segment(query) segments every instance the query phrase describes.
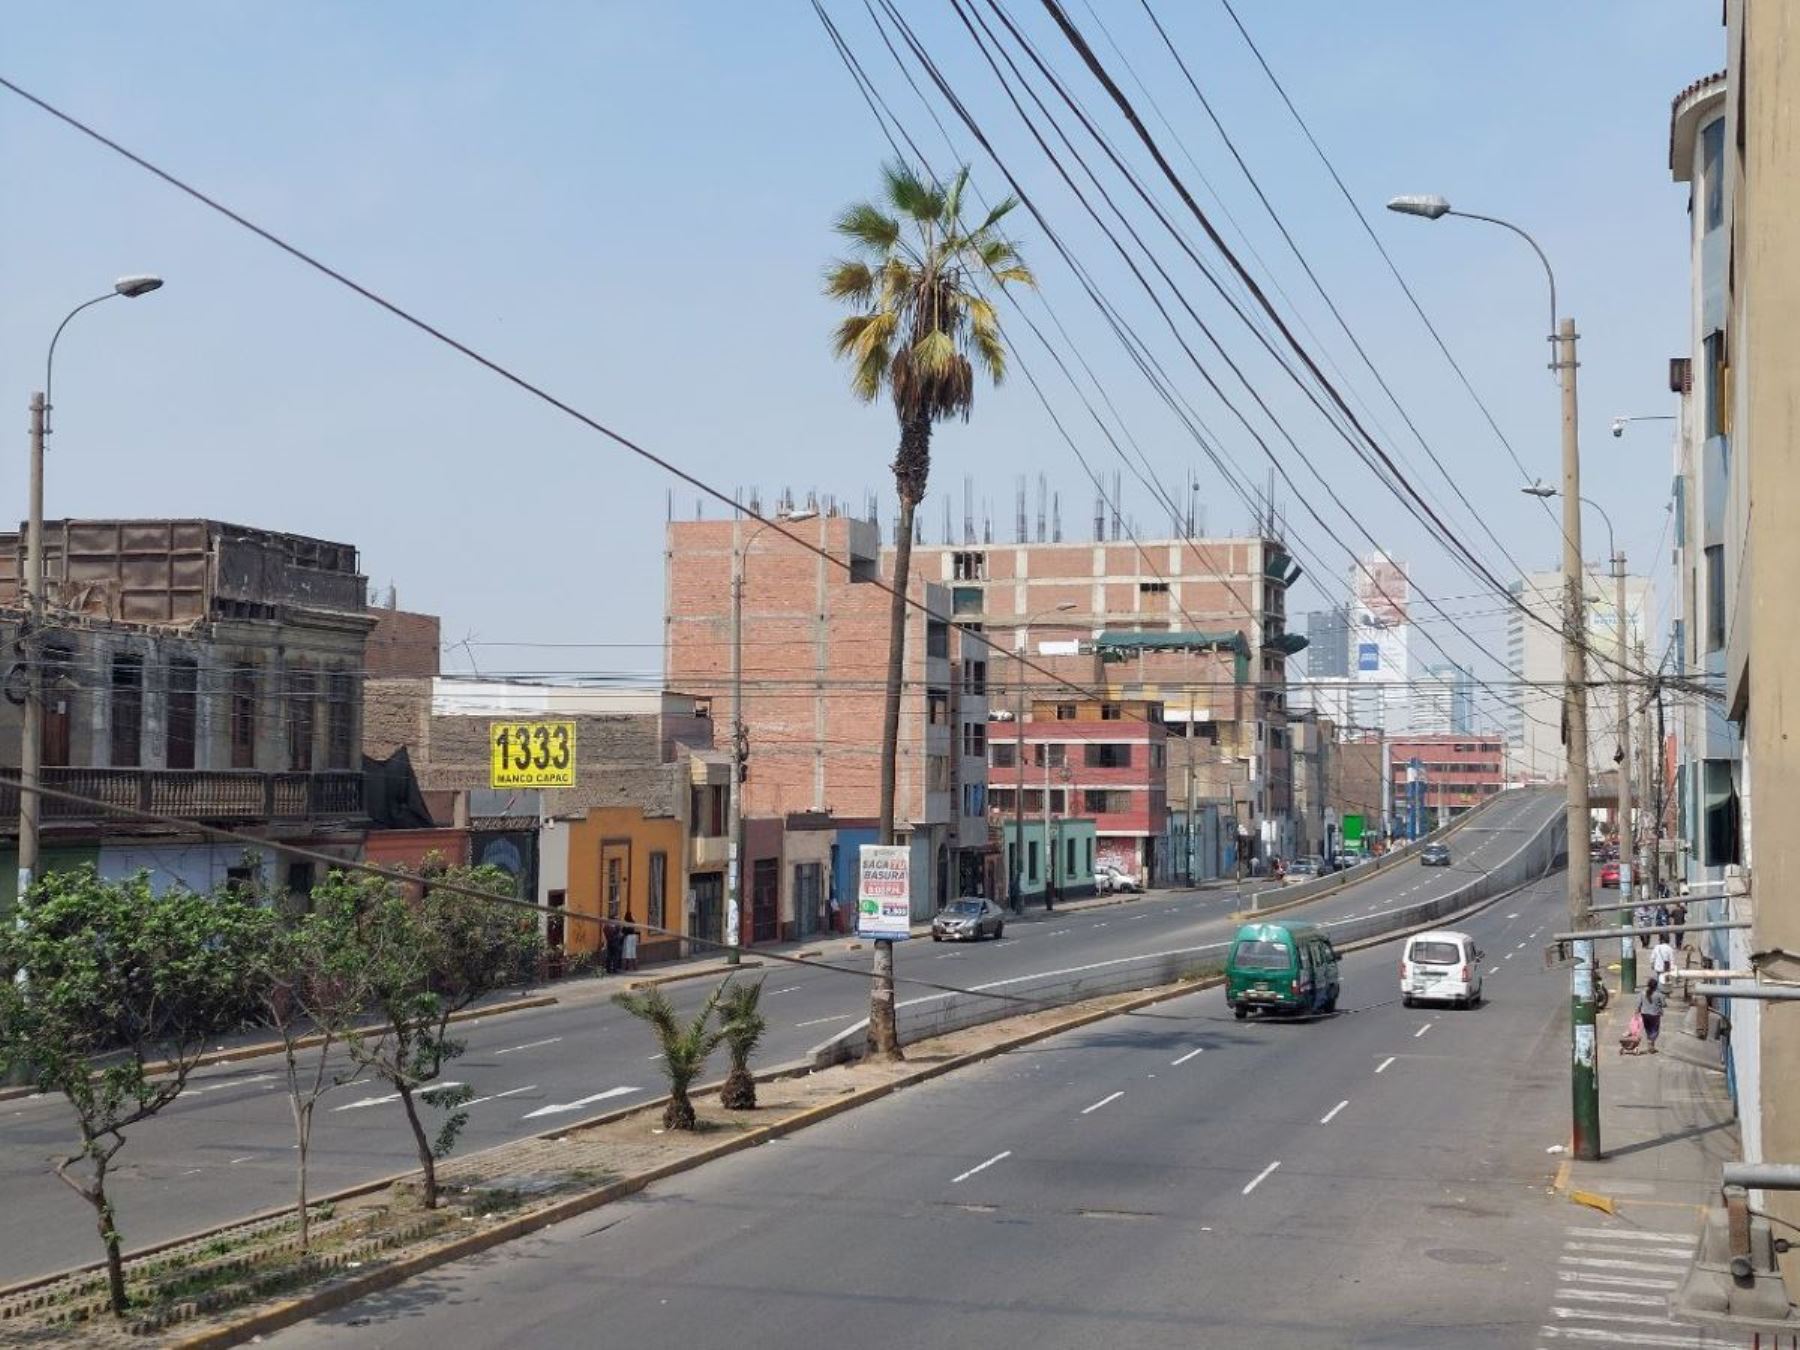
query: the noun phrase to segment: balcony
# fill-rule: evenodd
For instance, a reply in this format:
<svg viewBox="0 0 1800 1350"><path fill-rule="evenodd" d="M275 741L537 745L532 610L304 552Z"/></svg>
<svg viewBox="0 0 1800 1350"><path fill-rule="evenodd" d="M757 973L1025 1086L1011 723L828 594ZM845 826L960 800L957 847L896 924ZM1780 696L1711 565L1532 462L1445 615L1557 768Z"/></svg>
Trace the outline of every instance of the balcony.
<svg viewBox="0 0 1800 1350"><path fill-rule="evenodd" d="M723 868L728 865L730 853L730 838L723 833L716 835L691 835L689 864L692 871L709 871Z"/></svg>
<svg viewBox="0 0 1800 1350"><path fill-rule="evenodd" d="M43 786L112 806L208 822L263 820L273 821L348 820L364 816L363 777L362 771L282 772L55 767L42 770ZM40 815L45 822L101 821L129 822L132 817L95 805L45 796ZM19 790L13 782L0 783L0 822L11 823L17 819Z"/></svg>

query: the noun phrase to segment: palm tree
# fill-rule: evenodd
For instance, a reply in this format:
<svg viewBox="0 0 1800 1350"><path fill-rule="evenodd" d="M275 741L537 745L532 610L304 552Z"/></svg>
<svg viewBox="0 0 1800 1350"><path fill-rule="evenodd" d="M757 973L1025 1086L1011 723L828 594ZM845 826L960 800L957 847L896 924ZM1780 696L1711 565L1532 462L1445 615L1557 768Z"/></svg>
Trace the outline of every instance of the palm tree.
<svg viewBox="0 0 1800 1350"><path fill-rule="evenodd" d="M652 1025L660 1048L660 1061L670 1089L670 1099L662 1114L665 1129L695 1131L698 1119L688 1093L710 1055L727 1033L709 1024L729 982L720 985L690 1022L684 1025L677 1021L675 1009L657 985L642 993L619 993L611 1000L620 1008Z"/></svg>
<svg viewBox="0 0 1800 1350"><path fill-rule="evenodd" d="M731 1062L731 1068L721 1090L721 1105L730 1110L753 1110L756 1106L756 1081L749 1069L749 1062L767 1028L767 1020L759 1011L764 978L753 983L738 985L726 982L719 1004L720 1027Z"/></svg>
<svg viewBox="0 0 1800 1350"><path fill-rule="evenodd" d="M899 506L880 763L879 831L882 843L894 843L895 774L914 514L927 489L932 426L953 416L968 420L973 405L977 364L996 385L1005 377L1005 353L996 309L979 288L985 279L999 286L1035 286L1035 278L996 227L1018 203L1007 196L971 228L961 218L969 170L965 165L948 184L928 182L902 163L883 166L883 205L863 201L846 209L833 224L857 256L834 262L826 274L825 293L850 305L854 312L837 326L835 353L852 364L852 393L867 403L889 393L901 431L893 467ZM882 1058L900 1058L894 1011L892 942L876 943L868 1052Z"/></svg>

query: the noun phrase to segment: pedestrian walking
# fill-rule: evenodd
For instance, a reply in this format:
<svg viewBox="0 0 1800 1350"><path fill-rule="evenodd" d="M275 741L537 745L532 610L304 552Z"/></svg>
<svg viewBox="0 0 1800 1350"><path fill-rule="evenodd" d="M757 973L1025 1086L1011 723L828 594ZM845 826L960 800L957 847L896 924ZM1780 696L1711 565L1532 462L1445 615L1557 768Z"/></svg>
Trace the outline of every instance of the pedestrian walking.
<svg viewBox="0 0 1800 1350"><path fill-rule="evenodd" d="M1635 908L1633 916L1640 945L1647 950L1652 945L1653 927L1652 929L1653 911L1649 905L1641 904Z"/></svg>
<svg viewBox="0 0 1800 1350"><path fill-rule="evenodd" d="M1678 951L1683 948L1685 927L1687 920L1687 906L1685 902L1678 901L1670 907L1670 920L1674 931L1673 944Z"/></svg>
<svg viewBox="0 0 1800 1350"><path fill-rule="evenodd" d="M1652 972L1654 980L1659 983L1665 983L1676 965L1676 949L1670 944L1667 932L1659 932L1657 942L1651 953Z"/></svg>
<svg viewBox="0 0 1800 1350"><path fill-rule="evenodd" d="M611 975L619 973L621 968L623 944L623 931L616 919L609 918L604 926L605 955L603 968L606 974Z"/></svg>
<svg viewBox="0 0 1800 1350"><path fill-rule="evenodd" d="M625 926L621 943L622 966L625 971L636 971L638 962L639 935L632 914L628 911L625 917Z"/></svg>
<svg viewBox="0 0 1800 1350"><path fill-rule="evenodd" d="M1667 930L1670 925L1670 913L1668 904L1660 903L1655 906L1654 917L1655 927L1659 930Z"/></svg>
<svg viewBox="0 0 1800 1350"><path fill-rule="evenodd" d="M1641 1019L1649 1053L1657 1053L1657 1043L1662 1017L1666 1007L1666 997L1659 981L1653 976L1640 996L1638 1012Z"/></svg>
<svg viewBox="0 0 1800 1350"><path fill-rule="evenodd" d="M837 896L834 892L828 899L828 927L834 933L841 931L840 914L841 907Z"/></svg>

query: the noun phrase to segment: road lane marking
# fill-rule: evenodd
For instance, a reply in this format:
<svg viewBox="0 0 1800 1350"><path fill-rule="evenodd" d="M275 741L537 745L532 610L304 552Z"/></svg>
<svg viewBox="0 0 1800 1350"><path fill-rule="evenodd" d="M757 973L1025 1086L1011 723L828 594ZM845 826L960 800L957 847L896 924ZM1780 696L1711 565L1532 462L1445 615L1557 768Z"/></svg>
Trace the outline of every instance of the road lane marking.
<svg viewBox="0 0 1800 1350"><path fill-rule="evenodd" d="M1565 1289L1557 1291L1556 1298L1567 1300L1646 1306L1664 1309L1667 1305L1666 1296L1659 1293L1612 1290Z"/></svg>
<svg viewBox="0 0 1800 1350"><path fill-rule="evenodd" d="M1564 1244L1564 1252L1586 1251L1591 1252L1620 1252L1628 1250L1631 1255L1662 1256L1684 1261L1692 1255L1692 1244L1676 1247L1642 1247L1623 1249L1610 1242L1591 1242L1569 1241Z"/></svg>
<svg viewBox="0 0 1800 1350"><path fill-rule="evenodd" d="M1505 954L1503 959L1508 960L1512 959L1516 952L1509 952Z"/></svg>
<svg viewBox="0 0 1800 1350"><path fill-rule="evenodd" d="M855 1018L859 1015L855 1013L848 1013L800 1022L795 1024L796 1029L802 1028Z"/></svg>
<svg viewBox="0 0 1800 1350"><path fill-rule="evenodd" d="M1241 1193L1247 1196L1281 1165L1279 1160L1272 1162L1243 1188Z"/></svg>
<svg viewBox="0 0 1800 1350"><path fill-rule="evenodd" d="M1347 1099L1340 1102L1335 1106L1324 1116L1319 1120L1321 1125L1329 1124L1349 1103Z"/></svg>
<svg viewBox="0 0 1800 1350"><path fill-rule="evenodd" d="M1488 970L1486 974L1490 975L1497 974L1500 968L1500 967L1496 965Z"/></svg>
<svg viewBox="0 0 1800 1350"><path fill-rule="evenodd" d="M798 991L803 986L791 986L771 991L768 996L772 997L786 993Z"/></svg>
<svg viewBox="0 0 1800 1350"><path fill-rule="evenodd" d="M1616 1288L1625 1288L1655 1291L1671 1291L1678 1287L1678 1281L1673 1279L1658 1279L1591 1273L1580 1271L1557 1271L1558 1278L1565 1282L1582 1282Z"/></svg>
<svg viewBox="0 0 1800 1350"><path fill-rule="evenodd" d="M1011 1149L999 1153L953 1178L951 1184L957 1184L981 1172L1011 1155Z"/></svg>
<svg viewBox="0 0 1800 1350"><path fill-rule="evenodd" d="M1589 1227L1573 1227L1566 1230L1566 1237L1601 1238L1620 1240L1671 1243L1685 1246L1690 1252L1694 1238L1692 1233L1667 1232L1636 1230L1618 1230Z"/></svg>
<svg viewBox="0 0 1800 1350"><path fill-rule="evenodd" d="M1561 1263L1567 1266L1599 1270L1613 1270L1672 1276L1678 1276L1685 1273L1685 1265L1673 1265L1667 1262L1648 1263L1621 1259L1564 1256Z"/></svg>
<svg viewBox="0 0 1800 1350"><path fill-rule="evenodd" d="M1083 1109L1080 1114L1089 1114L1114 1101L1123 1096L1124 1092L1120 1090Z"/></svg>
<svg viewBox="0 0 1800 1350"><path fill-rule="evenodd" d="M1177 1067L1185 1063L1203 1053L1203 1048L1197 1048L1184 1054L1175 1060L1171 1062L1171 1067Z"/></svg>
<svg viewBox="0 0 1800 1350"><path fill-rule="evenodd" d="M560 1042L564 1038L557 1036L502 1049L495 1051L495 1055L503 1055L553 1044Z"/></svg>
<svg viewBox="0 0 1800 1350"><path fill-rule="evenodd" d="M340 1112L364 1108L399 1100L400 1095L397 1091L390 1094L362 1099L333 1108L334 1112ZM415 1095L420 1095L430 1091L465 1086L461 1082L453 1080L423 1084L416 1090Z"/></svg>
<svg viewBox="0 0 1800 1350"><path fill-rule="evenodd" d="M1522 950L1527 945L1526 942L1520 942L1515 950Z"/></svg>
<svg viewBox="0 0 1800 1350"><path fill-rule="evenodd" d="M1397 1056L1389 1056L1375 1069L1374 1073L1380 1074L1396 1061Z"/></svg>
<svg viewBox="0 0 1800 1350"><path fill-rule="evenodd" d="M1415 1039L1420 1038L1430 1030L1433 1024L1427 1023L1420 1026L1414 1034Z"/></svg>
<svg viewBox="0 0 1800 1350"><path fill-rule="evenodd" d="M529 1085L476 1098L464 1104L465 1109L493 1100L506 1098L536 1090L537 1085Z"/></svg>
<svg viewBox="0 0 1800 1350"><path fill-rule="evenodd" d="M250 1161L254 1159L257 1155L245 1155L229 1160L228 1165L236 1165L240 1163Z"/></svg>
<svg viewBox="0 0 1800 1350"><path fill-rule="evenodd" d="M548 1105L528 1113L520 1119L526 1120L573 1111L601 1101L639 1092L643 1089L629 1086L612 1088L568 1103Z"/></svg>

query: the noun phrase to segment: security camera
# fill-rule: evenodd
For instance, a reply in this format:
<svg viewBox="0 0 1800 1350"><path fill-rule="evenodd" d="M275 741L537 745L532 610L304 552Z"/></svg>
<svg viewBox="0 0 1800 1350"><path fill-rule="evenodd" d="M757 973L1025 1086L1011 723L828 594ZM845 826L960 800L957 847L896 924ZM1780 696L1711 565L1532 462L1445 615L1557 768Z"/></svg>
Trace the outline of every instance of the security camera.
<svg viewBox="0 0 1800 1350"><path fill-rule="evenodd" d="M1626 423L1624 418L1614 418L1611 423L1611 429L1612 435L1616 438L1622 438L1625 428Z"/></svg>

